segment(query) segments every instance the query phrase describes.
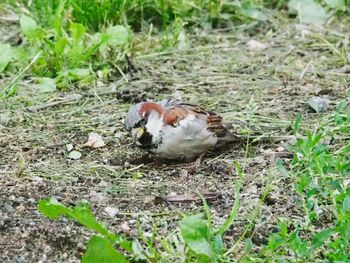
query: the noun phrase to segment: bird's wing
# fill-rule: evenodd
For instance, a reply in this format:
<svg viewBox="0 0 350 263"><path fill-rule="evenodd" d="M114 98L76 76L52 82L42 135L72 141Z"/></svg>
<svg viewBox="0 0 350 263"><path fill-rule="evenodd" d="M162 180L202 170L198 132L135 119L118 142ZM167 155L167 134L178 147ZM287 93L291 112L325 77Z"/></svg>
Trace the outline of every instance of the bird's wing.
<svg viewBox="0 0 350 263"><path fill-rule="evenodd" d="M185 119L190 115L198 118L205 119L207 124L206 128L210 131L214 133L219 140L230 141L236 141L238 138L228 131L222 122L222 117L215 113L206 111L205 109L194 104L184 103L180 101L172 100L168 100L164 105L165 109L164 113L163 118L164 123L168 125L177 126L181 120Z"/></svg>

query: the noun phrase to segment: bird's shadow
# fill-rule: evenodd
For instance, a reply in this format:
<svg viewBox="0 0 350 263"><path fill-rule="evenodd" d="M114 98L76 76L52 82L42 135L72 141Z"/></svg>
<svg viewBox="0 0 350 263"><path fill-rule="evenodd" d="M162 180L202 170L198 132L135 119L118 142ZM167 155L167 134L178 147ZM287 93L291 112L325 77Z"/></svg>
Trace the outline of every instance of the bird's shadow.
<svg viewBox="0 0 350 263"><path fill-rule="evenodd" d="M196 161L198 157L195 157L191 159L186 159L185 157L177 159L170 159L160 158L150 153L146 153L142 155L143 156L132 158L129 162L130 164L135 165L151 165L157 168L163 167L166 166L179 166L183 165L185 166L192 163ZM242 145L236 143L234 147L230 146L224 147L219 148L221 149L214 149L210 151L209 151L204 155L204 159L211 158L212 158L223 153L231 151L231 150L239 148L239 145Z"/></svg>
<svg viewBox="0 0 350 263"><path fill-rule="evenodd" d="M140 157L137 157L130 160L130 164L135 165L142 165L140 164L149 165L147 164L153 165L156 167L160 167L166 165L168 166L177 165L184 163L184 164L192 162L190 161L192 160L187 160L184 158L174 160L161 158L155 156L151 154L145 154Z"/></svg>

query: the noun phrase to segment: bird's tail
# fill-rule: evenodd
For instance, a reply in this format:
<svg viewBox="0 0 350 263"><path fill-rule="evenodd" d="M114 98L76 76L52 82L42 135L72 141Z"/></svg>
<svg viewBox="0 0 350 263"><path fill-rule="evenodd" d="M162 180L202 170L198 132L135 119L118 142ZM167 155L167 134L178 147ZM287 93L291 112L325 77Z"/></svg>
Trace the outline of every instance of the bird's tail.
<svg viewBox="0 0 350 263"><path fill-rule="evenodd" d="M242 142L244 140L240 137L239 137L228 131L227 131L225 135L220 137L216 137L218 138L218 141L215 147L216 149L220 149L229 147L233 145L233 144L237 144Z"/></svg>

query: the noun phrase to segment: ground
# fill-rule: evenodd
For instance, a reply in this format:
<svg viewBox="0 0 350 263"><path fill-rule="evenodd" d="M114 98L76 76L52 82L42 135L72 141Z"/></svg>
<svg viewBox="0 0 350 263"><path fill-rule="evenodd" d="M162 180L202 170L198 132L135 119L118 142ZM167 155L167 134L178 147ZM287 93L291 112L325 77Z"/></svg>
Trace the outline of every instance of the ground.
<svg viewBox="0 0 350 263"><path fill-rule="evenodd" d="M140 56L134 55L131 60L135 69L127 72L123 78L110 83L99 83L91 89L81 89L74 87L69 91L38 95L32 92L31 83L24 80L19 89L19 94L6 102L0 109L0 243L2 262L78 262L92 233L79 225L63 218L57 221L50 220L38 212L37 203L41 199L53 196L65 205L73 205L83 200L90 202L93 213L113 231L136 237L138 222L145 234L152 232L153 224L157 224L159 233L163 235L177 230L177 224L183 213L203 211L202 203L183 200L176 202L163 201L168 196L215 193L210 205L215 223L222 223L228 215L233 204L235 195L233 187L238 178L233 161L238 161L244 170L243 187L240 194L240 208L236 222L224 237L228 244L233 244L243 235L252 236L254 250L267 242L267 235L273 231L279 217L304 218L297 204L298 197L292 189L293 185L288 176L276 168L276 162L283 161L287 167L292 157L289 148L295 141L292 131L292 126L298 114L303 114L302 129L315 129L322 114L312 112L307 103L312 96L322 96L329 101L328 111L332 110L346 95L348 88L349 70L344 67L341 54L337 53L339 41L346 33L347 27L335 24L328 29L288 24L273 30L273 26L256 25L221 31L202 32L188 36L186 46L180 49ZM199 104L222 115L232 131L242 137L242 142L226 151L207 155L199 169L194 171L188 169L188 163L162 164L141 157L145 154L133 145L123 126L123 118L129 106L143 98L156 99L173 97ZM89 132L95 132L103 136L106 146L98 149L78 147L87 140ZM67 144L72 144L83 156L76 160L68 159ZM247 46L248 41L253 39L267 46ZM234 257L239 258L239 246L231 252Z"/></svg>

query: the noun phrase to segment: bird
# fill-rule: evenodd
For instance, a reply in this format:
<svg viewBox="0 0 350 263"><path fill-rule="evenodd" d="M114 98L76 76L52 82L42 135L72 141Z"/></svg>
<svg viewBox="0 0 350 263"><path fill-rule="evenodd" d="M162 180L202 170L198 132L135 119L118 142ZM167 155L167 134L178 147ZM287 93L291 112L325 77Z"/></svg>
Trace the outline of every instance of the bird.
<svg viewBox="0 0 350 263"><path fill-rule="evenodd" d="M235 142L239 142L240 138L230 132L223 124L222 117L215 113L206 110L198 105L184 102L174 99L165 99L159 102L144 101L130 107L125 117L125 128L130 132L133 139L137 146L150 152L162 159L191 161L196 159L200 161L207 152L221 147L229 143Z"/></svg>

